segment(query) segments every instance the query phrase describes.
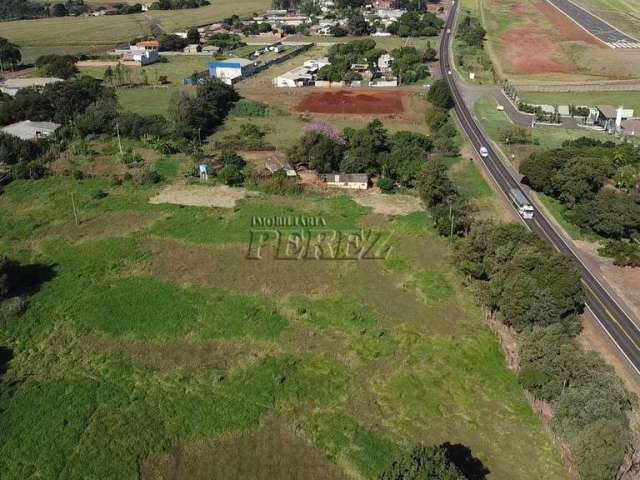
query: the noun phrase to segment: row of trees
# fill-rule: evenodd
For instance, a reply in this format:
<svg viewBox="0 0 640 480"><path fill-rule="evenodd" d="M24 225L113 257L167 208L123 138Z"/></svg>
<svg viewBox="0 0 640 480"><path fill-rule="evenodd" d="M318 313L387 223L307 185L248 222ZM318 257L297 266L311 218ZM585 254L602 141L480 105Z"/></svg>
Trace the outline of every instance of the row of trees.
<svg viewBox="0 0 640 480"><path fill-rule="evenodd" d="M631 432L627 415L635 402L613 370L597 354L581 350L574 338L581 328L579 315L584 307L584 297L578 273L569 260L552 251L549 247L519 225L478 222L473 225L469 235L458 243L457 258L462 270L480 286L483 302L492 312L500 312L505 323L514 327L520 333L520 355L519 378L523 386L537 399L550 402L554 410L552 425L554 432L568 443L583 480L598 480L616 477L631 439Z"/></svg>
<svg viewBox="0 0 640 480"><path fill-rule="evenodd" d="M525 177L526 182L535 190L555 198L568 207L567 218L575 224L611 241L600 253L613 255L619 265L635 265L640 254L640 167L640 151L629 144L617 145L613 143L584 138L573 141L567 141L560 148L534 153L521 164L520 171Z"/></svg>
<svg viewBox="0 0 640 480"><path fill-rule="evenodd" d="M519 379L524 387L537 399L550 402L554 409L553 430L569 445L583 480L597 480L616 477L631 440L628 414L635 402L614 372L596 353L582 351L574 339L581 329L580 316L584 309L585 296L578 271L570 260L560 255L520 225L479 221L474 218L473 212L457 192L443 165L434 162L418 177L418 190L426 206L430 209L438 231L445 235L457 234L455 253L457 265L477 289L481 301L492 314L499 313L504 323L514 328L519 335L520 343ZM440 105L445 105L446 95L441 91Z"/></svg>

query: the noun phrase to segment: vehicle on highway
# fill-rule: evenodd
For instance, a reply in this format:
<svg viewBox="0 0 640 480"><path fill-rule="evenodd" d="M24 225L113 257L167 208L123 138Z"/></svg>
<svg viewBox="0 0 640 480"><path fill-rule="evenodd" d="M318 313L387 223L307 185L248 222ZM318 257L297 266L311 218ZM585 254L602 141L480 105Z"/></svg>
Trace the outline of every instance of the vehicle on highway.
<svg viewBox="0 0 640 480"><path fill-rule="evenodd" d="M489 156L489 153L487 148L483 146L479 150L481 157L486 158Z"/></svg>
<svg viewBox="0 0 640 480"><path fill-rule="evenodd" d="M533 207L526 198L520 189L512 188L510 191L509 196L511 200L516 207L520 215L525 219L533 219L534 215L534 209Z"/></svg>

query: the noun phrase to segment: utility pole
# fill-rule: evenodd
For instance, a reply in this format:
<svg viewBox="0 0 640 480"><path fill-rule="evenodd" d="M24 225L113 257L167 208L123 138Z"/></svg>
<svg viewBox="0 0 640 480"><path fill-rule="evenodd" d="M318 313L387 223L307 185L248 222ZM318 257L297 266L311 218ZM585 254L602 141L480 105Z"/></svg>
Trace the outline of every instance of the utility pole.
<svg viewBox="0 0 640 480"><path fill-rule="evenodd" d="M71 195L72 205L75 222L76 226L79 226L79 218L76 206L74 197L74 193L72 191Z"/></svg>
<svg viewBox="0 0 640 480"><path fill-rule="evenodd" d="M119 131L119 125L120 124L116 123L116 129L118 141L120 154L123 155L123 149L121 141L121 139Z"/></svg>
<svg viewBox="0 0 640 480"><path fill-rule="evenodd" d="M449 240L450 242L453 235L453 220L452 209L453 201L451 197L449 197L449 213L450 227L450 231Z"/></svg>

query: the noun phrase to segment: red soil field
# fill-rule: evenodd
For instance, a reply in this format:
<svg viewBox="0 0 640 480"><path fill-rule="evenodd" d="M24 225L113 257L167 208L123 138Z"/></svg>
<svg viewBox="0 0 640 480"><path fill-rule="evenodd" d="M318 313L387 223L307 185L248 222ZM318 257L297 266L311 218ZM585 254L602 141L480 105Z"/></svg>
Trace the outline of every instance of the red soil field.
<svg viewBox="0 0 640 480"><path fill-rule="evenodd" d="M401 92L359 91L349 91L342 90L338 91L315 91L306 96L297 106L295 110L299 112L305 112L335 114L394 114L401 113L405 110L403 101L405 94Z"/></svg>
<svg viewBox="0 0 640 480"><path fill-rule="evenodd" d="M587 32L582 29L571 20L544 0L538 0L531 3L517 3L511 8L515 16L531 16L532 20L523 25L511 29L503 34L502 39L506 47L506 53L507 59L514 69L514 73L525 74L570 73L577 71L576 66L571 62L563 45L564 42L580 42L591 45L603 47L601 43ZM545 16L551 25L542 25L535 20L534 7Z"/></svg>
<svg viewBox="0 0 640 480"><path fill-rule="evenodd" d="M515 73L533 74L556 73L570 73L576 70L575 66L569 63L565 63L556 59L563 56L563 48L546 33L526 28L515 28L510 30L503 35L503 41L506 46L506 54L508 62L512 65Z"/></svg>

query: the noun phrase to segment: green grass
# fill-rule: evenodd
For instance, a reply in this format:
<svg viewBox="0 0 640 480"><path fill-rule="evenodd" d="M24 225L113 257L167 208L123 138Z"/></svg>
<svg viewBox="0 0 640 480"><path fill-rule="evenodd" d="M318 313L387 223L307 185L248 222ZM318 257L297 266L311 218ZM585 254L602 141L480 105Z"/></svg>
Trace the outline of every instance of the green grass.
<svg viewBox="0 0 640 480"><path fill-rule="evenodd" d="M145 77L150 85L157 85L159 77L166 76L168 81L171 82L173 87L182 86L184 78L191 76L194 72L201 72L207 70L210 57L196 56L179 56L162 57L168 60L143 67L133 66L127 66L130 72L131 83L143 85ZM104 73L107 67L97 66L79 67L81 74L92 76L101 79L104 77ZM157 86L158 91L167 87Z"/></svg>
<svg viewBox="0 0 640 480"><path fill-rule="evenodd" d="M83 293L84 300L75 317L81 326L112 335L132 335L140 338L190 336L209 338L248 336L263 338L275 337L287 326L287 321L271 307L255 299L242 296L231 296L196 288L180 289L170 284L160 282L152 278L134 277L114 281L96 282Z"/></svg>
<svg viewBox="0 0 640 480"><path fill-rule="evenodd" d="M197 446L254 433L272 418L282 422L293 441L310 445L347 475L374 480L402 452L417 444L463 443L490 469L495 480L568 479L557 453L531 410L514 374L506 367L502 351L451 264L448 242L434 234L429 215L423 211L392 219L373 214L344 195L330 196L318 193L281 197L263 195L242 200L233 210L148 204L162 186L112 185L108 179L94 178L78 181L53 176L44 180L12 182L0 197L0 252L10 252L26 264L39 263L45 274L29 298L27 311L21 313L12 301L0 304L0 344L12 349L14 357L0 385L0 467L4 478L134 478L149 458L161 455L172 465L184 451L199 464L207 454ZM372 221L396 233L392 261L246 260L252 216L311 215L324 216L329 230L353 231ZM276 462L290 463L289 450L265 457L248 442L237 447L243 454L223 457L230 471L241 471L248 458L266 472ZM160 159L157 167L170 177L180 170L174 161ZM83 222L76 227L71 207L72 191ZM108 194L100 200L93 195L100 189ZM279 446L280 436L269 439Z"/></svg>
<svg viewBox="0 0 640 480"><path fill-rule="evenodd" d="M455 290L449 282L443 273L436 271L422 271L417 274L415 280L418 287L426 297L428 301L444 301L448 300L455 295Z"/></svg>
<svg viewBox="0 0 640 480"><path fill-rule="evenodd" d="M0 23L0 36L9 39L22 47L23 57L28 61L33 61L37 56L48 53L79 53L102 52L119 44L126 43L131 39L149 34L154 23L158 24L168 33L220 20L233 14L244 16L270 8L270 3L263 0L217 0L212 5L201 8L171 11L150 11L142 14L95 17L72 17L50 18L36 20L4 22Z"/></svg>
<svg viewBox="0 0 640 480"><path fill-rule="evenodd" d="M602 92L528 92L524 91L519 94L525 102L538 104L557 105L574 105L583 106L610 105L634 109L635 115L640 114L640 91Z"/></svg>
<svg viewBox="0 0 640 480"><path fill-rule="evenodd" d="M529 153L530 150L555 148L561 146L562 142L583 137L605 140L611 139L611 136L606 133L580 129L576 130L560 128L535 128L533 131L533 137L537 144L528 148L521 149L517 146L511 149L505 147L505 150L523 153ZM505 113L496 109L497 104L494 98L490 97L483 97L476 102L474 109L476 115L491 138L498 141L500 131L506 128L513 128L513 124Z"/></svg>
<svg viewBox="0 0 640 480"><path fill-rule="evenodd" d="M118 100L123 110L144 115L160 115L167 116L171 99L178 89L173 87L165 88L157 88L141 87L143 88L120 89L117 93Z"/></svg>

